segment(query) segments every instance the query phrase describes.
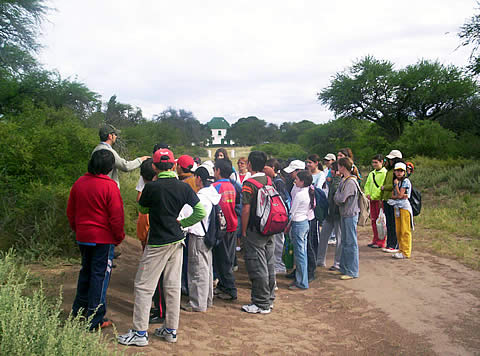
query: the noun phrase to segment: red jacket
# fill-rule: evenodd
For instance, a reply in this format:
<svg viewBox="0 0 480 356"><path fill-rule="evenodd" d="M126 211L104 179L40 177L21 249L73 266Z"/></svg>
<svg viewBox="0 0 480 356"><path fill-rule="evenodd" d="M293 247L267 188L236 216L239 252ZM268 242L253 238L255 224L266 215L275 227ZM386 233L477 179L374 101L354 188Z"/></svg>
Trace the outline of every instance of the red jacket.
<svg viewBox="0 0 480 356"><path fill-rule="evenodd" d="M219 204L224 214L227 224L227 232L232 232L237 230L238 223L237 216L235 209L236 192L234 187L231 183L229 179L221 179L212 184L218 192L222 196Z"/></svg>
<svg viewBox="0 0 480 356"><path fill-rule="evenodd" d="M76 239L80 242L118 245L125 238L124 227L124 216L123 203L117 183L106 175L95 175L87 173L75 182L71 189L67 209L67 214L71 228L76 234Z"/></svg>

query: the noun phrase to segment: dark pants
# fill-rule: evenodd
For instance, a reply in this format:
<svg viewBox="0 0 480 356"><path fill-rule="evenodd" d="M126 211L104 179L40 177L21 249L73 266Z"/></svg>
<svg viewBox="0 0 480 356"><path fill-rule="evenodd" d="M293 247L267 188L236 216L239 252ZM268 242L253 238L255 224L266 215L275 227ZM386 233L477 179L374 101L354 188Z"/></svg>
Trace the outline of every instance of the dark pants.
<svg viewBox="0 0 480 356"><path fill-rule="evenodd" d="M158 282L157 287L153 296L154 310L154 316L157 316L161 318L165 318L165 313L166 309L164 296L163 291L163 273Z"/></svg>
<svg viewBox="0 0 480 356"><path fill-rule="evenodd" d="M307 242L307 261L308 279L311 280L315 277L315 271L317 264L317 255L319 239L318 232L318 223L316 219L312 219L314 220L309 221L310 227Z"/></svg>
<svg viewBox="0 0 480 356"><path fill-rule="evenodd" d="M388 248L392 248L396 249L398 246L397 238L396 234L395 217L394 208L385 201L384 200L383 208L384 206L384 211L386 219L387 233L387 242L386 247Z"/></svg>
<svg viewBox="0 0 480 356"><path fill-rule="evenodd" d="M79 274L76 297L73 304L72 311L73 316L77 316L81 308L87 318L93 315L90 325L91 330L96 328L103 322L106 311L106 294L109 283L111 273L114 248L114 244L98 244L94 246L79 245L82 257L82 268Z"/></svg>
<svg viewBox="0 0 480 356"><path fill-rule="evenodd" d="M181 283L182 293L188 295L188 249L189 235L187 234L184 241L185 245L185 246L183 250L183 259L182 268Z"/></svg>
<svg viewBox="0 0 480 356"><path fill-rule="evenodd" d="M263 309L268 309L272 305L275 298L275 260L274 256L275 246L274 235L270 236L261 235L259 232L247 229L247 235L243 243L243 248L246 267L252 286L251 293L251 299L252 303Z"/></svg>
<svg viewBox="0 0 480 356"><path fill-rule="evenodd" d="M233 267L235 258L236 246L236 231L231 232L222 232L223 238L220 239L220 243L213 248L214 261L219 281L216 287L221 291L235 298L237 297L237 289L235 285L235 279L233 271Z"/></svg>

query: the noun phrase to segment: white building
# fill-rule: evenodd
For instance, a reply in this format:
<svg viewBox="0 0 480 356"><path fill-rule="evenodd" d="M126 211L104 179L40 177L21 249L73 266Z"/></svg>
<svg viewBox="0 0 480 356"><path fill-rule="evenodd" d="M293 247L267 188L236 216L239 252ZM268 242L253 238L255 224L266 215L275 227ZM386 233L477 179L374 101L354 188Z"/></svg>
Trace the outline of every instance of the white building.
<svg viewBox="0 0 480 356"><path fill-rule="evenodd" d="M211 137L209 143L211 145L232 145L234 144L233 140L227 140L226 138L229 127L230 129L230 124L222 117L213 117L207 124L207 125L211 131Z"/></svg>

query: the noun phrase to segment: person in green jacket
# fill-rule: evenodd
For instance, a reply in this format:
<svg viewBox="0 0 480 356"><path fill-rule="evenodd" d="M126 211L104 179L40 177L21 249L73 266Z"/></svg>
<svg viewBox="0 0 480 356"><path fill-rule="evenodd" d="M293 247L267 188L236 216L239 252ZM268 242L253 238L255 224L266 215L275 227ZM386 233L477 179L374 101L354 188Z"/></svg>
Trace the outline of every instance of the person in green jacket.
<svg viewBox="0 0 480 356"><path fill-rule="evenodd" d="M387 232L387 240L386 247L381 250L388 253L398 253L398 245L396 233L394 210L393 207L386 203L390 199L392 195L393 187L394 171L394 167L397 162L403 162L402 153L398 150L392 150L386 157L387 161L385 166L387 171L383 185L381 187L382 192L380 197L383 202L383 205L386 218Z"/></svg>
<svg viewBox="0 0 480 356"><path fill-rule="evenodd" d="M384 248L386 243L385 236L379 236L377 230L376 221L379 216L382 206L382 202L380 199L382 191L381 188L384 182L387 170L383 165L383 155L377 154L372 159L372 166L374 169L368 175L364 188L365 194L370 201L370 215L373 233L373 241L367 246L374 248Z"/></svg>

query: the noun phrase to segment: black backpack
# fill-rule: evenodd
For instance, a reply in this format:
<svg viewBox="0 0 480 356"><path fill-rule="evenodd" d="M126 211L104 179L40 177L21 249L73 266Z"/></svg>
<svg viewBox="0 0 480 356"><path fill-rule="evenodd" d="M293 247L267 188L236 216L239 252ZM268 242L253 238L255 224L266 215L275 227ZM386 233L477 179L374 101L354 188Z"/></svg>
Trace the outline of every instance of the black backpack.
<svg viewBox="0 0 480 356"><path fill-rule="evenodd" d="M328 215L329 204L328 201L327 197L325 193L321 188L315 187L315 200L316 204L314 209L314 213L316 220L320 223L322 223Z"/></svg>
<svg viewBox="0 0 480 356"><path fill-rule="evenodd" d="M412 191L409 200L410 203L412 208L413 216L417 216L420 214L422 205L421 196L421 192L416 189L412 186Z"/></svg>
<svg viewBox="0 0 480 356"><path fill-rule="evenodd" d="M210 249L218 245L219 241L220 241L219 236L220 232L226 231L227 223L223 212L219 204L213 206L210 214L209 221L208 229L206 229L203 223L203 219L201 222L202 227L205 233L204 242L206 247Z"/></svg>

